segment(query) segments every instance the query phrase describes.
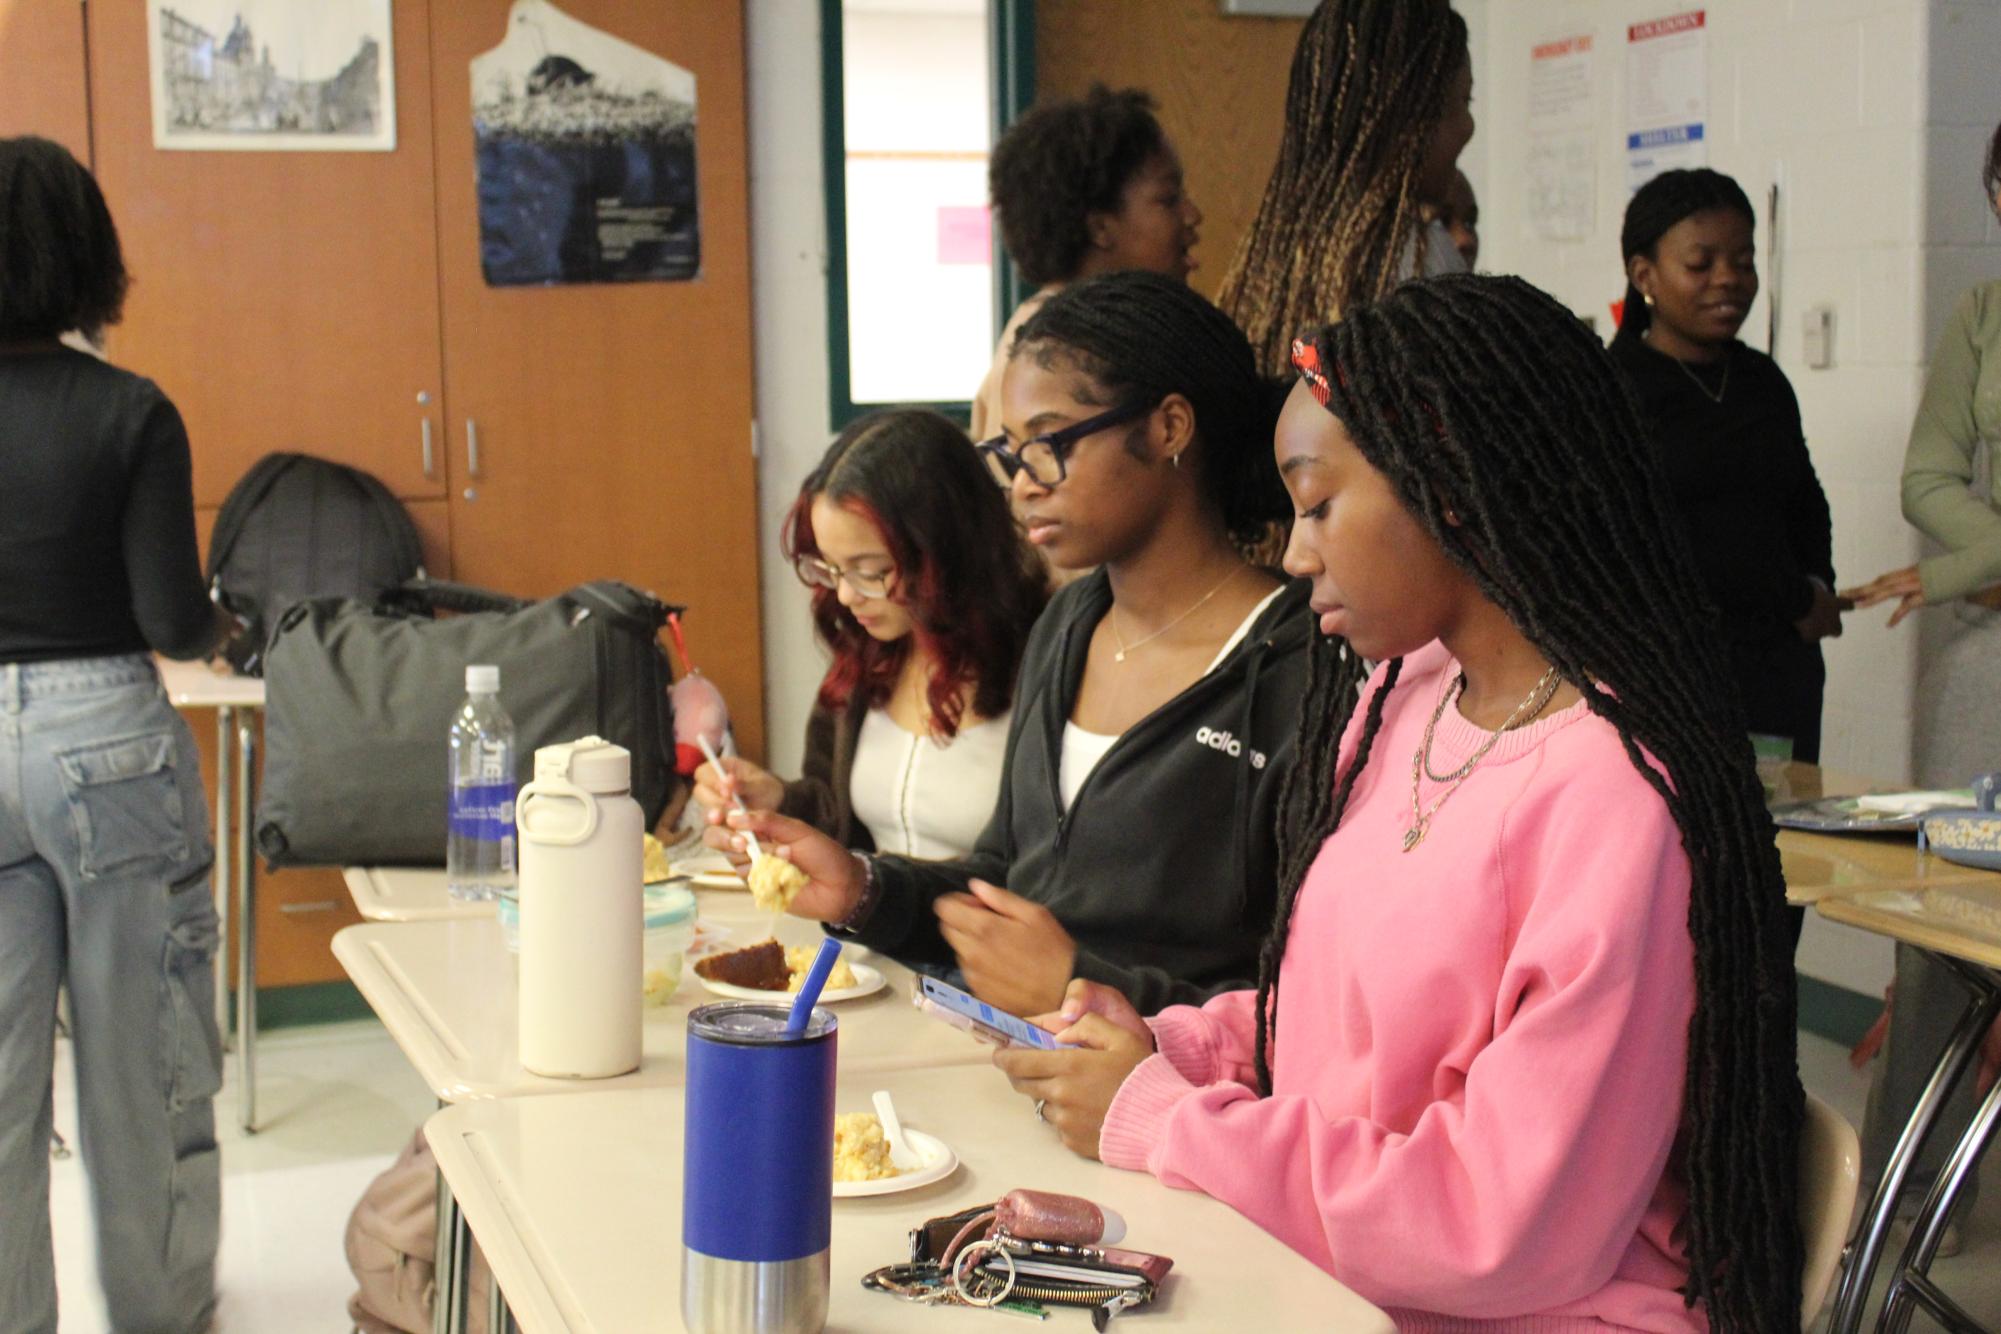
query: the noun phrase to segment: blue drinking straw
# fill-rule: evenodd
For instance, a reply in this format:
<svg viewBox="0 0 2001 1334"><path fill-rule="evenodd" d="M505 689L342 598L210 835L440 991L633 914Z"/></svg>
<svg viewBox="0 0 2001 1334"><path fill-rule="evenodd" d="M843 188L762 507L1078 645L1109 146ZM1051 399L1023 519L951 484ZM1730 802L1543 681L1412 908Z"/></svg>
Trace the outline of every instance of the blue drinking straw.
<svg viewBox="0 0 2001 1334"><path fill-rule="evenodd" d="M842 947L842 941L828 936L823 940L790 1011L786 1032L787 1037L798 1037L804 1033L830 973Z"/></svg>

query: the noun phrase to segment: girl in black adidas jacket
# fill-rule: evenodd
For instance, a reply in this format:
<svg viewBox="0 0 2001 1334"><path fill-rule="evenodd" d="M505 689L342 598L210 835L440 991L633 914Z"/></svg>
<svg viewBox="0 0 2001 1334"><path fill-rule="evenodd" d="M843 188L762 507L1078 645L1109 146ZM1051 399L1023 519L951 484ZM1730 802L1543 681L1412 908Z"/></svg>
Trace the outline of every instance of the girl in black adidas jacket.
<svg viewBox="0 0 2001 1334"><path fill-rule="evenodd" d="M1019 1015L1054 1011L1073 976L1113 984L1146 1013L1250 984L1274 904L1277 794L1293 756L1311 626L1302 585L1285 584L1238 553L1287 512L1271 454L1272 410L1244 337L1225 316L1183 284L1138 271L1078 282L1053 298L1019 330L1003 382L1005 435L980 446L1025 517L1029 538L1060 568L1097 570L1058 595L1035 627L1023 660L998 807L971 856L956 863L856 856L804 824L766 813L730 818L810 874L791 910L907 961L956 966L975 995Z"/></svg>

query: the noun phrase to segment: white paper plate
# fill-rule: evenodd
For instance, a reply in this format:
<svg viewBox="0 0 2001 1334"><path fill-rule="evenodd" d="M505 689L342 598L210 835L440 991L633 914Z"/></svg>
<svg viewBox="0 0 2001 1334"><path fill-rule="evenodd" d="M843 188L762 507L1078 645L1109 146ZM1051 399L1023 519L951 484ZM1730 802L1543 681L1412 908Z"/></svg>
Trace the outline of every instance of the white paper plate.
<svg viewBox="0 0 2001 1334"><path fill-rule="evenodd" d="M835 1182L831 1190L835 1199L883 1195L920 1188L942 1180L951 1175L958 1167L958 1160L953 1150L936 1137L905 1126L904 1133L911 1146L919 1155L922 1165L917 1169L884 1179L858 1182Z"/></svg>
<svg viewBox="0 0 2001 1334"><path fill-rule="evenodd" d="M856 986L823 990L820 1003L836 1003L869 996L882 989L886 984L883 974L869 965L857 963L851 965L856 978ZM764 1001L789 1004L794 993L760 990L712 980L695 973L696 979L709 992L725 998Z"/></svg>

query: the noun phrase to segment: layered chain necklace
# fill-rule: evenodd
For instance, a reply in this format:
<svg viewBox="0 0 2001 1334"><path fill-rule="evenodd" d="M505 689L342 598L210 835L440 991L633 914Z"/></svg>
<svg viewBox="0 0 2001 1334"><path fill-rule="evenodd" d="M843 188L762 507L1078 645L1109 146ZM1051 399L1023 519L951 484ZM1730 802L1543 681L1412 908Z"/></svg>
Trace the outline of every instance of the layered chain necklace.
<svg viewBox="0 0 2001 1334"><path fill-rule="evenodd" d="M1547 706L1562 681L1556 667L1551 666L1507 719L1467 760L1449 774L1439 775L1431 771L1430 756L1436 728L1447 706L1464 691L1466 679L1462 671L1444 692L1426 727L1420 748L1412 755L1412 825L1403 838L1402 850L1409 853L1423 841L1437 812L1463 784L1498 742L1502 734L1535 717ZM1425 810L1421 800L1421 779L1428 776L1435 782L1448 784L1445 791Z"/></svg>
<svg viewBox="0 0 2001 1334"><path fill-rule="evenodd" d="M1110 619L1116 645L1115 662L1123 663L1129 654L1165 634L1197 611L1248 567L1240 564L1233 569L1225 578L1185 611L1166 624L1131 644L1125 642L1119 627L1117 604L1112 606Z"/></svg>

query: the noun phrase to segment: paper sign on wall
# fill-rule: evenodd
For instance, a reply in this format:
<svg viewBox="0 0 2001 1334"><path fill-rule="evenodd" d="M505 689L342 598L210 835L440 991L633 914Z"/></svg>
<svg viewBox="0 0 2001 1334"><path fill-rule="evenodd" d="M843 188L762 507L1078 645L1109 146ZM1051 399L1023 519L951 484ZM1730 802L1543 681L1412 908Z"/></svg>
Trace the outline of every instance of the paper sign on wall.
<svg viewBox="0 0 2001 1334"><path fill-rule="evenodd" d="M574 19L543 0L514 0L502 44L471 61L482 269L489 286L689 280L699 273L699 220L696 190L696 78L690 71Z"/></svg>
<svg viewBox="0 0 2001 1334"><path fill-rule="evenodd" d="M1627 111L1626 157L1628 192L1636 191L1654 176L1668 170L1707 165L1707 89L1706 10L1694 10L1635 24L1628 28L1626 71Z"/></svg>
<svg viewBox="0 0 2001 1334"><path fill-rule="evenodd" d="M1596 117L1594 36L1586 32L1537 43L1531 50L1529 94L1528 219L1534 234L1551 240L1577 240L1590 236L1595 226L1596 164L1594 124Z"/></svg>

